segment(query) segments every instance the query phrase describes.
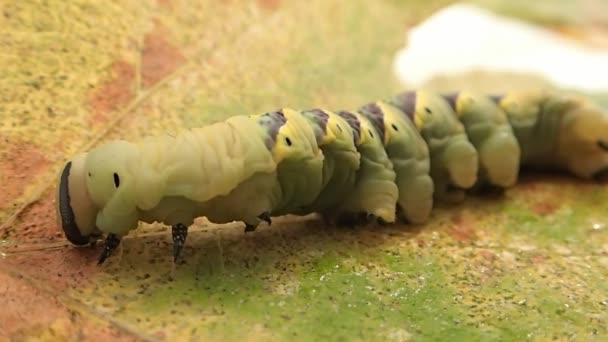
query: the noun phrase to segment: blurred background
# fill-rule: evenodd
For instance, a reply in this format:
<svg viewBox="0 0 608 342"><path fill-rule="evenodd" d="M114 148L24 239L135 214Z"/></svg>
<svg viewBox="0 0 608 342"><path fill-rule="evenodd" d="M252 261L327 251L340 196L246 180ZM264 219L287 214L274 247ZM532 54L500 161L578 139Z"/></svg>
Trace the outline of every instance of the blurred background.
<svg viewBox="0 0 608 342"><path fill-rule="evenodd" d="M102 268L95 266L100 246L76 250L67 243L55 221L54 188L60 167L74 154L111 139L134 139L207 124L234 115L257 113L281 107L347 109L411 88L424 87L439 90L473 89L495 93L524 88L552 88L584 94L608 106L608 2L602 0L500 1L313 0L309 1L268 0L20 1L0 1L0 268L0 338L7 340L322 340L549 340L600 340L607 337L608 234L605 228L608 197L602 187L556 176L527 179L500 200L472 198L458 208L440 207L426 226L369 227L351 230L322 226L316 219L286 217L245 237L240 225L213 226L203 220L190 233L183 264L172 269L170 233L161 225L144 225L123 241L121 255Z"/></svg>

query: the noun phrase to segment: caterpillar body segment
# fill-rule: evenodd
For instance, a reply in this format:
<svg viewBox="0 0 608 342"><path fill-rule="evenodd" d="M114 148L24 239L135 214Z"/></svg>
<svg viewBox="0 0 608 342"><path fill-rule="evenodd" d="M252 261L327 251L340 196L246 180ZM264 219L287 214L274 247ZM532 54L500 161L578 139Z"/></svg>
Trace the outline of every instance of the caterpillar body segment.
<svg viewBox="0 0 608 342"><path fill-rule="evenodd" d="M507 188L512 186L516 183L519 171L521 153L519 144L510 125L506 114L491 97L473 92L465 91L445 96L465 128L468 137L478 153L479 161L478 187L487 186L502 188Z"/></svg>
<svg viewBox="0 0 608 342"><path fill-rule="evenodd" d="M147 209L158 203L163 196L183 196L194 201L203 202L220 195L226 195L238 184L248 179L254 174L261 172L275 172L278 159L268 150L267 141L272 133L267 131L257 122L246 116L234 116L224 121L200 128L189 129L178 134L144 138L136 147L140 154L138 161L140 165L137 177L138 182L145 180L141 185L146 186L139 194L139 202L150 202L141 208Z"/></svg>
<svg viewBox="0 0 608 342"><path fill-rule="evenodd" d="M277 171L277 164L284 160L288 160L293 157L298 158L297 149L285 150L286 139L297 139L285 134L295 122L289 122L281 110L262 114L243 116L242 121L233 123L232 128L240 134L244 135L253 146L258 146L248 151L254 155L261 154L272 160L272 166L267 169L258 170L247 178L237 180L229 192L220 194L204 201L189 201L183 198L172 196L166 196L160 204L152 210L144 212L145 222L164 222L170 224L179 223L190 226L194 217L206 216L209 221L216 223L226 223L237 221L244 222L248 230L254 229L261 221L260 215L270 210L281 201L281 191ZM186 220L187 213L191 213L191 220ZM168 208L174 208L171 213L167 213Z"/></svg>
<svg viewBox="0 0 608 342"><path fill-rule="evenodd" d="M256 167L256 163L237 166L243 168L249 168L249 176L235 180L229 192L222 192L210 198L201 199L184 196L166 195L161 203L150 210L144 212L145 222L166 222L173 225L179 223L190 227L195 217L206 216L209 221L216 223L226 223L237 221L245 223L247 230L254 230L264 218L265 214L290 203L289 191L283 190L278 170L280 164L304 163L310 157L314 156L310 142L312 132L303 126L303 121L292 117L294 110L284 109L267 113L240 117L240 121L231 122L232 133L245 137L244 143L248 143L240 152L244 158L250 160L254 157L244 157L249 153L253 155L263 155L265 159L270 161L266 167L261 169ZM215 152L230 154L236 151L220 150ZM238 158L238 154L232 154L227 157ZM193 191L198 186L191 186Z"/></svg>
<svg viewBox="0 0 608 342"><path fill-rule="evenodd" d="M165 203L160 201L168 197L182 197L186 200L201 203L229 193L239 184L260 172L274 172L276 165L272 155L266 147L262 138L253 139L251 133L257 131L259 137L263 132L257 124L246 117L234 117L223 122L200 128L188 130L176 136L165 135L145 138L139 143L116 141L102 145L88 153L83 170L87 170L86 181L86 189L95 207L99 209L96 220L96 228L105 233L111 233L120 236L137 227L141 210L146 212L147 216L154 217L160 208L165 212L165 219L172 220L170 212L183 217L180 208L171 208L172 201Z"/></svg>
<svg viewBox="0 0 608 342"><path fill-rule="evenodd" d="M428 147L412 121L397 108L385 101L378 101L364 106L358 111L374 124L375 128L382 133L383 144L388 156L392 163L396 176L395 183L398 189L398 212L401 219L414 224L424 223L430 215L433 205L433 199L434 187L433 182L429 174L430 170L430 157Z"/></svg>
<svg viewBox="0 0 608 342"><path fill-rule="evenodd" d="M322 175L321 192L313 202L296 210L293 214L305 215L317 212L321 213L334 211L348 194L354 188L360 163L360 155L355 145L356 138L353 130L347 121L337 114L331 111L323 109L314 109L301 112L303 116L309 120L312 125L319 146L324 157Z"/></svg>
<svg viewBox="0 0 608 342"><path fill-rule="evenodd" d="M356 182L351 192L344 198L342 204L333 212L322 212L327 221L334 222L352 223L358 221L362 215L366 221L368 216L376 217L382 223L395 223L396 205L398 197L398 190L395 183L396 175L391 162L380 139L380 134L368 119L356 111L340 111L339 114L354 128L356 140L355 144L360 154L360 165L356 175Z"/></svg>
<svg viewBox="0 0 608 342"><path fill-rule="evenodd" d="M544 93L540 92L513 92L500 96L494 96L495 100L504 111L507 117L520 146L521 150L520 164L531 167L541 167L551 165L555 162L553 158L553 152L556 147L562 113L557 112L552 115L544 109L544 104L547 99Z"/></svg>
<svg viewBox="0 0 608 342"><path fill-rule="evenodd" d="M317 138L310 122L299 112L292 109L281 109L288 123L279 130L279 138L273 149L273 154L277 163L277 176L280 187L278 200L272 206L270 212L271 216L280 216L292 213L313 202L319 195L322 189L323 177L323 166L324 156L317 143Z"/></svg>
<svg viewBox="0 0 608 342"><path fill-rule="evenodd" d="M431 160L430 174L434 183L434 195L439 200L452 203L464 200L466 190L474 186L477 180L478 166L478 153L467 137L463 124L459 121L446 99L439 94L428 91L421 90L413 92L407 92L397 95L388 101L408 115L415 124L428 146Z"/></svg>
<svg viewBox="0 0 608 342"><path fill-rule="evenodd" d="M196 208L199 213L197 216L205 216L211 222L220 224L238 221L245 223L247 231L254 230L262 220L261 216L265 213L270 212L275 204L281 201L282 194L278 177L276 172L270 173L257 173L234 188L229 194L218 196L210 200L197 204Z"/></svg>
<svg viewBox="0 0 608 342"><path fill-rule="evenodd" d="M388 100L369 103L355 110L334 112L324 109L298 111L286 108L262 114L232 117L222 122L172 135L148 137L134 143L121 140L106 143L70 159L60 174L57 195L57 217L68 240L77 245L85 245L103 235L107 236L100 262L107 258L123 236L136 227L139 221L171 224L174 243L174 259L178 256L185 242L188 228L197 217L205 216L214 223L243 222L246 230L253 230L262 221L271 222L271 216L318 213L329 222L358 222L375 218L380 222L393 224L398 218L413 223L423 223L429 218L434 200L461 201L467 189L486 184L504 188L514 185L520 168L562 169L584 179L608 179L608 115L605 110L581 98L543 92L512 92L498 96L487 96L471 92L442 95L427 91L404 92Z"/></svg>
<svg viewBox="0 0 608 342"><path fill-rule="evenodd" d="M322 185L322 176L324 156L318 147L316 135L312 125L299 113L292 109L284 108L279 110L262 114L249 116L250 120L258 123L263 129L265 134L256 136L264 143L276 164L275 169L271 172L259 172L237 185L229 194L218 196L208 201L201 203L200 208L201 216L206 216L209 221L216 223L226 223L234 221L241 221L245 223L247 231L254 230L262 220L270 221L267 215L278 216L288 214L309 203L319 196Z"/></svg>

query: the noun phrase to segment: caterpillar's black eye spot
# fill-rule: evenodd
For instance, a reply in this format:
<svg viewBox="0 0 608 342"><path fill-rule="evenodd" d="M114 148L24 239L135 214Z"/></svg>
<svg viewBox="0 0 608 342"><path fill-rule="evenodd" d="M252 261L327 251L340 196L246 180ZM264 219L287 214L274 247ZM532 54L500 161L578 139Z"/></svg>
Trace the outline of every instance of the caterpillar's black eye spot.
<svg viewBox="0 0 608 342"><path fill-rule="evenodd" d="M394 124L393 124L390 126L394 129L392 130L398 131L398 129L396 125Z"/></svg>
<svg viewBox="0 0 608 342"><path fill-rule="evenodd" d="M424 107L424 109L428 114L432 114L432 112L428 107Z"/></svg>
<svg viewBox="0 0 608 342"><path fill-rule="evenodd" d="M289 147L290 146L292 145L291 139L290 141L289 137L288 136L287 138L286 136L285 141Z"/></svg>
<svg viewBox="0 0 608 342"><path fill-rule="evenodd" d="M371 130L368 130L369 134L371 138L374 138L374 136Z"/></svg>
<svg viewBox="0 0 608 342"><path fill-rule="evenodd" d="M341 132L343 132L343 131L340 125L337 125L338 130Z"/></svg>
<svg viewBox="0 0 608 342"><path fill-rule="evenodd" d="M120 179L118 174L116 173L113 174L113 175L115 187L118 188L120 184Z"/></svg>
<svg viewBox="0 0 608 342"><path fill-rule="evenodd" d="M88 176L91 177L92 176L91 172L88 172Z"/></svg>

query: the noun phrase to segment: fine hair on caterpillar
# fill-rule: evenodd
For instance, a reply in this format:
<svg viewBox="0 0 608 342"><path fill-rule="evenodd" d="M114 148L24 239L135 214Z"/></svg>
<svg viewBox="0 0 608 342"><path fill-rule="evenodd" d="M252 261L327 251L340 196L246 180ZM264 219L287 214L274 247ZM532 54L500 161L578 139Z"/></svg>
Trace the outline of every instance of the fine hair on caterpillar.
<svg viewBox="0 0 608 342"><path fill-rule="evenodd" d="M299 110L284 108L260 114L235 116L207 126L185 130L177 134L148 137L136 142L120 140L108 142L71 158L60 173L57 190L57 217L67 239L75 245L87 245L105 235L104 247L98 263L103 263L120 244L121 238L137 227L139 222L159 222L172 227L173 257L177 260L187 240L188 230L196 218L203 217L214 223L243 222L245 232L253 232L262 221L271 224L275 216L319 214L328 224L405 223L414 225L427 222L436 202L461 203L468 192L489 188L501 190L515 186L521 168L561 170L583 179L601 180L608 177L608 112L585 98L545 91L514 91L500 95L463 91L447 94L418 90L404 92L390 98L365 104L357 108L332 111L322 108Z"/></svg>

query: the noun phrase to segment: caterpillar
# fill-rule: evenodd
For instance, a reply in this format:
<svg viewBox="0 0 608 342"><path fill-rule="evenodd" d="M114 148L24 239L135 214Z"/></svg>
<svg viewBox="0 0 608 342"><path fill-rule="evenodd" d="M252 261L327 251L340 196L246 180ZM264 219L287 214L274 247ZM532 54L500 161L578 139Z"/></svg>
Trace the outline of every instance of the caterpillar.
<svg viewBox="0 0 608 342"><path fill-rule="evenodd" d="M98 263L102 264L120 244L121 238L137 227L138 222L158 222L172 226L174 263L180 256L190 227L196 218L204 216L213 223L243 222L245 232L253 232L261 222L273 223L271 218L288 214L305 215L316 213L330 224L364 224L374 221L384 224L399 222L421 224L427 221L436 202L457 203L465 199L467 192L486 187L504 190L515 185L521 168L564 170L579 178L601 180L608 176L608 113L597 105L582 97L544 91L517 91L499 95L490 95L467 91L445 94L424 90L407 91L390 98L368 103L358 108L335 111L320 108L300 111L288 108L252 115L239 115L207 126L185 130L176 135L147 136L138 142L111 141L74 156L60 172L56 195L57 220L68 240L75 245L87 245L106 235Z"/></svg>

